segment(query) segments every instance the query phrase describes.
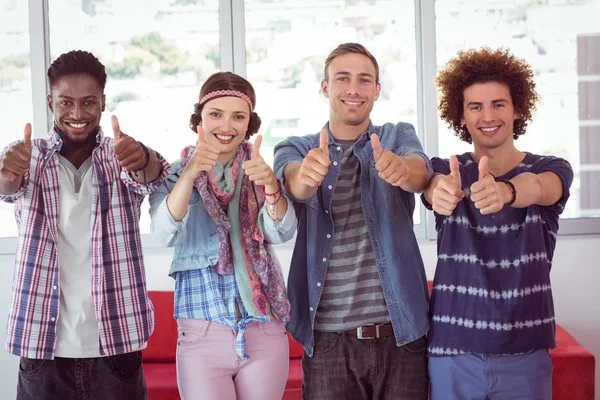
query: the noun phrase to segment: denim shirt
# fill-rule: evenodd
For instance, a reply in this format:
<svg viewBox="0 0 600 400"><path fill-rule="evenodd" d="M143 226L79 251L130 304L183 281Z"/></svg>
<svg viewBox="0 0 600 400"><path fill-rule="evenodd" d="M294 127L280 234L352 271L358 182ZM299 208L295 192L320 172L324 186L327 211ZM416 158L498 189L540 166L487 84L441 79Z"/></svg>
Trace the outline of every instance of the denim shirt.
<svg viewBox="0 0 600 400"><path fill-rule="evenodd" d="M172 190L184 169L182 162L178 160L173 163L163 183L149 198L151 219L151 231L155 239L162 245L166 247L175 247L169 275L174 277L177 272L206 268L217 264L219 247L219 237L217 233L217 225L207 212L197 189L193 189L190 198L186 215L180 222L174 220L166 204L166 198ZM289 207L283 218L279 221L272 220L267 211L266 204L259 213L258 223L266 241L273 244L282 243L289 240L293 237L296 223L293 207Z"/></svg>
<svg viewBox="0 0 600 400"><path fill-rule="evenodd" d="M403 123L375 126L371 124L354 145L354 153L360 162L361 168L360 184L362 207L374 254L397 345L401 346L422 337L429 329L428 310L428 292L425 270L413 229L412 217L415 204L414 194L391 185L378 177L369 135L378 134L383 150L389 150L398 155L418 154L425 160L430 178L432 173L431 162L424 153L412 125ZM329 131L329 152L331 162L328 173L315 195L305 201L296 200L286 191L294 206L298 219L298 230L288 278L288 295L291 305L291 320L286 327L295 339L303 345L307 354L312 357L314 344L314 321L325 279L326 271L334 240L334 224L331 215L331 202L339 174L343 147L336 144L327 124L323 127ZM289 137L275 147L275 174L284 182L284 169L291 162L302 161L309 151L319 146L319 133L302 137Z"/></svg>

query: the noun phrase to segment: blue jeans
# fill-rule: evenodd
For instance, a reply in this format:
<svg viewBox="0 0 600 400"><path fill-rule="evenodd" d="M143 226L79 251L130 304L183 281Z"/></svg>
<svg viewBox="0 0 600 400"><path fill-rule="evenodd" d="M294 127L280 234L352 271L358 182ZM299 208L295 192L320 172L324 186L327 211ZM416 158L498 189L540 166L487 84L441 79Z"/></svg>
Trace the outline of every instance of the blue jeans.
<svg viewBox="0 0 600 400"><path fill-rule="evenodd" d="M426 348L426 338L422 337L401 347L397 346L393 336L370 339L361 339L342 333L315 332L315 344L313 357L308 357L305 352L302 359L303 375L302 398L308 400L427 400L428 392L428 382Z"/></svg>
<svg viewBox="0 0 600 400"><path fill-rule="evenodd" d="M141 351L137 351L120 355L95 358L63 358L57 357L53 360L32 359L21 357L18 379L17 394L17 400L147 400L146 384L142 368L142 356Z"/></svg>
<svg viewBox="0 0 600 400"><path fill-rule="evenodd" d="M431 381L431 400L494 400L498 399L525 400L552 400L552 364L547 348L535 351L517 355L499 355L469 354L452 356L430 357L429 362L429 374Z"/></svg>

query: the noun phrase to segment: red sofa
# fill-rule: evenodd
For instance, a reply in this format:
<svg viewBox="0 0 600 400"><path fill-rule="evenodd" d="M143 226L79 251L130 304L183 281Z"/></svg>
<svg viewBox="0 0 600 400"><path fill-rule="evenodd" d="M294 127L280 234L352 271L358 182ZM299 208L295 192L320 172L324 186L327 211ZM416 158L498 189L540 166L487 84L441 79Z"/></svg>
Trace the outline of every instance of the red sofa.
<svg viewBox="0 0 600 400"><path fill-rule="evenodd" d="M173 291L151 291L150 296L154 305L156 325L154 333L148 342L147 348L143 350L143 368L147 384L149 400L180 400L177 388L175 360L177 336L177 327L173 315ZM557 348L550 351L554 369L553 378L553 400L594 400L594 357L561 327L557 325L557 332L556 336ZM289 374L283 400L301 400L302 373L301 360L303 348L288 335L290 346L290 357Z"/></svg>

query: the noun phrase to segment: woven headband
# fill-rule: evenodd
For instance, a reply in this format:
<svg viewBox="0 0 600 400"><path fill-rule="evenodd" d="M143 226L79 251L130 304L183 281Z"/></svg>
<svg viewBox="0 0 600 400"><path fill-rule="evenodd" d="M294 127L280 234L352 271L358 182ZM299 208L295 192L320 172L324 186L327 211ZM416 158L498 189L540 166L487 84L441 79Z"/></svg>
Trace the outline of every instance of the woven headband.
<svg viewBox="0 0 600 400"><path fill-rule="evenodd" d="M249 97L245 94L239 91L231 90L217 90L206 94L200 101L200 105L211 99L218 96L232 96L240 98L246 101L249 105L251 110L253 110L253 106L252 102Z"/></svg>

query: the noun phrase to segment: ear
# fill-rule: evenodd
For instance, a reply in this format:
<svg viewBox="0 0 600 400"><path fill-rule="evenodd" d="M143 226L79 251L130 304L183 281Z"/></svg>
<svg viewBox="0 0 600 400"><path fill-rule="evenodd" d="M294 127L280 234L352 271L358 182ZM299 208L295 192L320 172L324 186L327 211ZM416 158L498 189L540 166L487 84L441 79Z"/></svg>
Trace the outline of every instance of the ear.
<svg viewBox="0 0 600 400"><path fill-rule="evenodd" d="M464 117L462 117L460 121L460 125L466 125Z"/></svg>
<svg viewBox="0 0 600 400"><path fill-rule="evenodd" d="M47 103L50 110L51 111L53 111L52 100L52 95L50 94L48 95L47 96Z"/></svg>
<svg viewBox="0 0 600 400"><path fill-rule="evenodd" d="M325 98L329 98L328 89L328 85L326 80L324 78L321 82L321 88L325 97Z"/></svg>
<svg viewBox="0 0 600 400"><path fill-rule="evenodd" d="M376 85L376 93L375 100L378 100L380 95L381 88L381 84L379 81Z"/></svg>
<svg viewBox="0 0 600 400"><path fill-rule="evenodd" d="M102 112L106 111L105 110L106 104L106 98L104 94L102 96Z"/></svg>

